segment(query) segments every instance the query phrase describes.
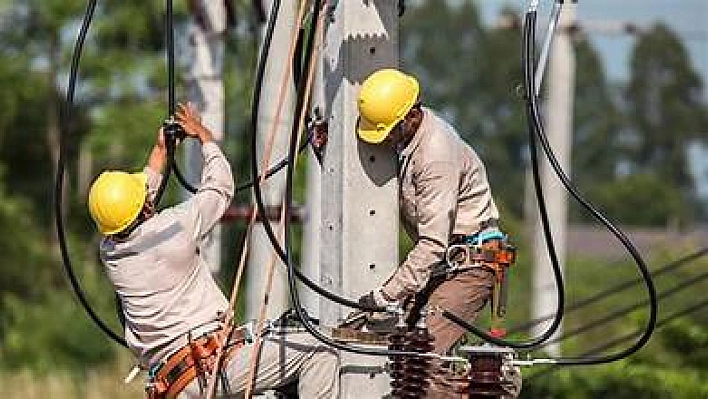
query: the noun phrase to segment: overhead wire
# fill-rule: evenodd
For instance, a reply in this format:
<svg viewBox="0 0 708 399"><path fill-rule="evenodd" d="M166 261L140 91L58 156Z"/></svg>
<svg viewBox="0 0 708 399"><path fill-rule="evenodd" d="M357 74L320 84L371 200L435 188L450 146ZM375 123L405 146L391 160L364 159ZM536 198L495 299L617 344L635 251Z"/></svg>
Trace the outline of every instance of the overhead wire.
<svg viewBox="0 0 708 399"><path fill-rule="evenodd" d="M649 302L646 300L619 308L605 316L590 320L586 323L569 331L565 331L563 334L544 343L541 347L563 341L575 336L600 327L605 324L624 316L636 310L646 306ZM682 291L708 278L708 272L706 272L683 280L675 286L667 290L658 293L657 300L665 299Z"/></svg>
<svg viewBox="0 0 708 399"><path fill-rule="evenodd" d="M615 338L594 347L580 354L580 356L585 357L611 348L623 342L633 339L635 339L642 334L644 329L638 329L634 331ZM690 305L668 315L657 322L656 327L657 330L679 318L688 315L708 306L708 299L707 299L700 302ZM561 368L556 365L552 365L546 369L539 372L535 373L525 380L528 383L545 375L556 371Z"/></svg>
<svg viewBox="0 0 708 399"><path fill-rule="evenodd" d="M565 309L566 314L592 304L609 296L633 287L643 282L643 278L639 277L638 278L626 281L602 291L582 300L572 304ZM656 270L651 272L652 280L668 272L675 272L679 269L708 254L708 246L688 255L670 262ZM538 324L553 318L553 315L546 315L529 321L523 324L509 328L510 333L518 332L526 330Z"/></svg>

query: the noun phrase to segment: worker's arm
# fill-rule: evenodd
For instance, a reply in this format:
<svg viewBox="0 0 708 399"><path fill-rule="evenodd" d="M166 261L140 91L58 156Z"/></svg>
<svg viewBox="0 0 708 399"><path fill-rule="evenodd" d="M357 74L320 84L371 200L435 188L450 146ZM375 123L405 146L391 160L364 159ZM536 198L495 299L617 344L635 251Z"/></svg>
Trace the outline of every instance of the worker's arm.
<svg viewBox="0 0 708 399"><path fill-rule="evenodd" d="M143 171L147 176L148 194L150 199L153 201L162 179L162 173L167 161L167 151L165 141L164 132L161 127L158 131L156 142L149 155L147 164Z"/></svg>
<svg viewBox="0 0 708 399"><path fill-rule="evenodd" d="M458 196L458 184L460 173L460 166L455 160L434 161L425 166L417 179L415 191L416 201L417 231L418 235L416 243L402 264L382 287L384 297L391 300L400 300L418 291L424 287L432 271L433 267L444 259L444 254L452 232L456 215Z"/></svg>
<svg viewBox="0 0 708 399"><path fill-rule="evenodd" d="M201 183L195 195L186 202L185 206L196 234L203 236L208 233L221 218L231 202L234 192L234 183L230 164L213 138L211 131L201 123L201 117L190 104L186 105L180 104L176 116L177 121L184 130L186 135L199 139L202 144L203 165Z"/></svg>

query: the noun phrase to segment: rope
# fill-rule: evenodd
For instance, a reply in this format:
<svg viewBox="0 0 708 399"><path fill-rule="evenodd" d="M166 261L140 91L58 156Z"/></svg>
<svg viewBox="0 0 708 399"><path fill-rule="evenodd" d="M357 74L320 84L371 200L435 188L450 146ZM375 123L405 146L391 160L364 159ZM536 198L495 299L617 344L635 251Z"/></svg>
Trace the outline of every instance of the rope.
<svg viewBox="0 0 708 399"><path fill-rule="evenodd" d="M227 331L232 330L233 312L238 294L243 273L245 269L247 246L258 212L253 212L247 225L247 234L242 247L238 273L231 291L229 306L223 328ZM258 72L257 83L254 88L254 102L252 106L252 119L256 121L260 86L262 81L265 63L268 57L269 45L280 5L280 0L275 0L272 5L271 12L271 20L272 24L268 27L266 40L264 40L263 51L259 61L261 65ZM291 69L286 67L279 91L275 116L268 135L268 140L265 146L265 153L261 163L266 167L270 158L277 126L280 120L285 96L288 86ZM215 374L211 379L207 388L207 399L212 398L214 394L217 379ZM215 371L220 368L223 357L224 351L220 349L217 357ZM265 173L258 177L258 185L262 184L267 174ZM292 59L294 52L294 41L290 47L290 54L288 59ZM300 23L304 9L303 4L297 22ZM254 343L254 348L258 347L259 334ZM222 342L219 348L224 348L227 342ZM257 352L253 350L251 357L257 356ZM251 133L255 136L256 130ZM224 334L225 338L230 334Z"/></svg>
<svg viewBox="0 0 708 399"><path fill-rule="evenodd" d="M266 274L266 282L264 288L264 294L261 304L257 323L256 336L253 349L250 355L249 364L249 370L245 393L245 398L250 398L252 394L253 382L254 382L260 348L262 344L262 335L266 312L269 293L272 287L272 282L276 261L276 253L273 252ZM290 81L290 76L292 72L292 68L285 68L278 99L278 104L275 118L270 131L266 154L270 155L270 150L272 146L278 123L279 122L287 88ZM294 32L299 32L305 12L306 6L306 2L301 2L296 21ZM298 35L294 34L290 43L288 60L294 60L297 47ZM285 219L287 215L285 211L285 207L281 207L281 239L284 238L286 224ZM257 212L253 212L252 219L254 219ZM259 185L263 182L261 178Z"/></svg>

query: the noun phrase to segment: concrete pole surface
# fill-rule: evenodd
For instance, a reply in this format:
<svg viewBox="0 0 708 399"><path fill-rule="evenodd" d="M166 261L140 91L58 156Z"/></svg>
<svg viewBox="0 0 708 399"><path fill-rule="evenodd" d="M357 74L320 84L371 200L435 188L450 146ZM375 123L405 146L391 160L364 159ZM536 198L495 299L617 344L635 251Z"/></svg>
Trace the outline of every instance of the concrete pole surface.
<svg viewBox="0 0 708 399"><path fill-rule="evenodd" d="M202 27L193 17L188 29L187 49L189 56L187 79L187 96L190 102L196 105L202 116L203 123L213 132L215 140L220 143L224 140L225 121L224 112L224 88L223 77L224 37L227 27L226 10L222 1L212 1L202 0L197 2L197 6L206 23ZM184 153L186 167L183 174L188 182L194 187L198 187L200 181L202 165L202 158L200 145L193 140L186 140ZM221 264L221 226L217 225L209 236L205 238L201 250L204 258L210 266L212 274L218 274ZM192 194L184 190L184 196L188 197Z"/></svg>
<svg viewBox="0 0 708 399"><path fill-rule="evenodd" d="M357 139L355 129L358 116L357 97L361 83L374 70L398 65L398 28L397 1L380 1L348 0L331 2L326 28L325 40L319 74L324 83L319 105L329 124L329 138L322 166L320 277L320 285L337 294L354 299L382 284L398 264L398 213L395 156L385 147L365 144ZM381 398L390 392L390 378L383 371L384 357L356 355L342 351L341 398ZM337 325L351 310L322 298L319 305L321 322L328 326Z"/></svg>
<svg viewBox="0 0 708 399"><path fill-rule="evenodd" d="M575 22L576 4L565 4L560 18L558 32L551 48L549 63L547 101L544 108L548 111L545 117L548 140L558 161L566 175L570 175L573 116L575 65L572 40L566 28ZM534 239L534 268L533 291L535 295L534 302L533 317L538 318L554 314L557 308L557 287L552 272L550 259L537 210L536 212ZM567 257L567 230L568 194L557 176L547 161L541 163L541 180L559 264L564 265ZM556 343L544 348L551 356L560 356L560 346ZM545 332L550 322L539 324L535 330L535 335ZM555 338L562 333L562 325L554 335ZM545 160L544 156L540 154L540 158Z"/></svg>
<svg viewBox="0 0 708 399"><path fill-rule="evenodd" d="M283 1L274 31L264 76L259 109L259 119L257 125L257 141L258 163L261 175L268 168L287 156L290 133L293 122L295 92L291 73L285 92L280 94L286 70L292 66L287 58L297 15L298 4L294 1ZM258 320L263 298L267 274L271 263L275 260L274 270L265 317L269 319L277 318L289 307L289 295L286 269L277 256L261 222L256 222L251 235L246 273L246 292L245 315L247 320ZM280 207L283 202L286 179L285 168L282 171L265 180L261 186L264 205ZM282 224L278 221L271 221L271 225L276 235L282 239ZM268 166L263 167L263 158L269 155ZM278 104L282 95L283 101L278 117ZM272 148L267 155L266 148L272 139ZM270 10L270 1L265 6Z"/></svg>

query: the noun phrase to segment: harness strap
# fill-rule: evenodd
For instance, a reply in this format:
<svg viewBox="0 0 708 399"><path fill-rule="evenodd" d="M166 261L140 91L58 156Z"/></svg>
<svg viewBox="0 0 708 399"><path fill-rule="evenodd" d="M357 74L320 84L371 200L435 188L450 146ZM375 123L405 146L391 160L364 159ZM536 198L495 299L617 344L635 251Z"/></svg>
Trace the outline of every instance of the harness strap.
<svg viewBox="0 0 708 399"><path fill-rule="evenodd" d="M147 399L175 399L179 393L197 377L202 378L213 374L215 370L216 356L220 348L220 342L224 342L219 338L220 330L190 341L186 345L153 368L150 373L150 377L146 387ZM232 337L225 349L225 362L233 351L243 346L250 341L249 332L245 327L233 330Z"/></svg>

